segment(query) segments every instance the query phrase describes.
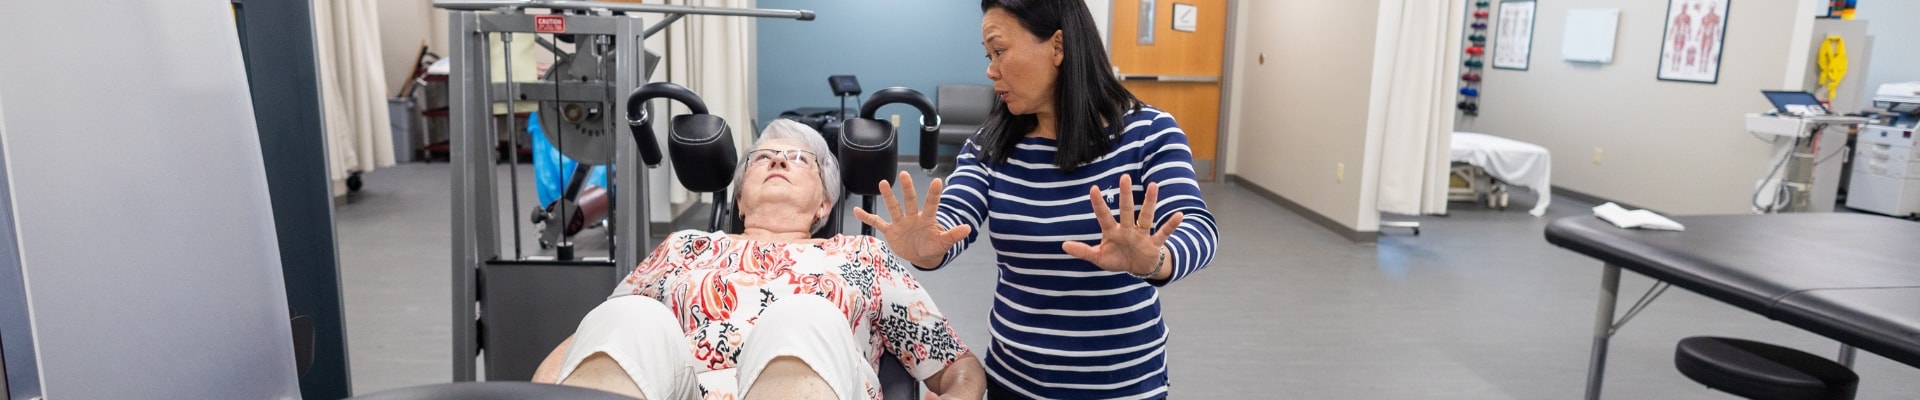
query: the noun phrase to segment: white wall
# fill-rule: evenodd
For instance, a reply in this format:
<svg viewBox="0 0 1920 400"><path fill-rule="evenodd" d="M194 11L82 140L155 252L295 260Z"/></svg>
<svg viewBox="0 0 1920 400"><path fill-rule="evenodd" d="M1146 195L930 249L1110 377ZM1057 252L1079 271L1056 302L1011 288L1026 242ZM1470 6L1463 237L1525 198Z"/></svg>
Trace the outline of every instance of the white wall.
<svg viewBox="0 0 1920 400"><path fill-rule="evenodd" d="M1770 146L1744 132L1740 115L1771 108L1758 91L1765 89L1799 89L1806 76L1806 37L1810 37L1812 0L1738 1L1731 5L1718 84L1660 81L1655 78L1664 27L1666 1L1635 1L1566 0L1538 2L1530 71L1486 69L1478 118L1461 117L1458 130L1494 134L1541 145L1553 152L1553 184L1572 190L1672 213L1746 213L1753 186L1767 167ZM1602 65L1568 63L1558 57L1568 8L1617 8L1621 10L1614 63ZM1603 161L1593 162L1595 148L1603 149Z"/></svg>
<svg viewBox="0 0 1920 400"><path fill-rule="evenodd" d="M1865 85L1860 104L1869 105L1874 92L1881 84L1903 82L1920 81L1920 47L1912 43L1912 38L1920 38L1920 24L1915 23L1920 17L1920 1L1882 1L1862 2L1856 12L1856 18L1868 21L1868 34L1875 38L1872 48L1872 58L1867 69L1870 73L1863 77L1849 78L1864 78Z"/></svg>
<svg viewBox="0 0 1920 400"><path fill-rule="evenodd" d="M1229 172L1243 180L1270 191L1355 231L1378 230L1367 224L1378 213L1362 207L1362 180L1367 142L1367 125L1379 3L1372 1L1263 0L1239 2L1241 21L1260 21L1238 24L1233 85L1229 90L1233 110L1228 125ZM1345 181L1336 178L1336 164L1345 164Z"/></svg>
<svg viewBox="0 0 1920 400"><path fill-rule="evenodd" d="M1110 48L1111 39L1110 34L1111 31L1109 27L1111 18L1111 10L1112 0L1084 0L1091 13L1104 45L1105 44Z"/></svg>
<svg viewBox="0 0 1920 400"><path fill-rule="evenodd" d="M444 46L446 34L445 11L432 8L430 0L383 0L376 2L378 8L382 62L385 72L388 96L396 95L412 72L414 59L417 54L418 46L424 41L428 43L430 51L444 56L449 53ZM442 14L442 18L434 18L432 14Z"/></svg>
<svg viewBox="0 0 1920 400"><path fill-rule="evenodd" d="M1241 116L1245 90L1239 90L1240 83L1244 76L1244 67L1249 65L1247 58L1257 56L1248 51L1250 3L1255 1L1237 0L1231 2L1233 8L1231 25L1233 29L1229 34L1228 42L1230 46L1227 52L1231 64L1225 80L1227 103L1222 106L1228 119L1222 127L1223 139L1221 150L1223 161L1222 168L1225 174L1237 175L1239 171L1236 149L1240 148Z"/></svg>

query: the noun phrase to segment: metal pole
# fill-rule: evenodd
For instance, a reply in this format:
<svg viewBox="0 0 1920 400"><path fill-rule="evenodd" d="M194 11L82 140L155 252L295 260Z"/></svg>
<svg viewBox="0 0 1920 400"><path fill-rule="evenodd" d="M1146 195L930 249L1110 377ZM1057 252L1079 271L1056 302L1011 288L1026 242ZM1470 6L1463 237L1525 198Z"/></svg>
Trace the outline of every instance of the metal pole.
<svg viewBox="0 0 1920 400"><path fill-rule="evenodd" d="M814 20L814 12L807 10L709 7L674 5L619 3L586 1L548 0L436 0L432 5L437 8L468 11L491 10L506 8L543 8L561 10L572 10L591 11L601 9L612 11L625 12L735 16L790 19L809 21Z"/></svg>
<svg viewBox="0 0 1920 400"><path fill-rule="evenodd" d="M875 196L861 196L863 208L866 210L877 210ZM861 228L862 235L867 236L872 236L874 230L873 226L862 223ZM910 187L904 190L912 190Z"/></svg>
<svg viewBox="0 0 1920 400"><path fill-rule="evenodd" d="M470 126L474 84L469 82L470 68L477 68L471 61L475 53L470 45L473 34L474 14L470 12L454 12L450 19L450 42L449 56L456 67L449 75L449 158L452 165L452 259L451 340L452 376L454 381L474 381L475 322L474 303L475 299L473 261L477 258L476 249L477 225L470 218L474 213L478 199L470 193L475 187L478 172L469 168L469 135L474 127Z"/></svg>
<svg viewBox="0 0 1920 400"><path fill-rule="evenodd" d="M562 195L556 202L555 213L549 218L547 227L550 232L558 232L552 244L557 260L570 261L574 258L573 246L567 233L567 226L572 222L572 215L567 204L577 202L577 190L573 196ZM554 143L555 151L564 153L566 147L566 135L554 135ZM576 42L575 54L584 51L591 51L590 46L586 49L581 49L587 43L583 40ZM560 75L555 74L556 80L554 87L555 99L559 98L559 87L557 79ZM551 65L559 65L560 53L554 53ZM583 167L580 163L576 162L575 169ZM565 182L562 186L572 184L572 182ZM557 222L559 224L557 228L553 225ZM553 119L559 116L548 116ZM556 174L560 172L556 167Z"/></svg>
<svg viewBox="0 0 1920 400"><path fill-rule="evenodd" d="M1839 355L1837 359L1839 363L1849 368L1853 367L1856 353L1856 349L1850 345L1843 343L1841 345Z"/></svg>
<svg viewBox="0 0 1920 400"><path fill-rule="evenodd" d="M1808 137L1795 138L1787 167L1786 174L1781 184L1785 186L1789 193L1789 201L1786 212L1807 212L1811 205L1811 194L1815 157L1813 144L1823 128L1816 127Z"/></svg>
<svg viewBox="0 0 1920 400"><path fill-rule="evenodd" d="M670 14L660 21L649 27L642 33L641 37L646 38L651 36L675 22L679 21L680 19L684 18L685 14Z"/></svg>
<svg viewBox="0 0 1920 400"><path fill-rule="evenodd" d="M1609 339L1611 335L1620 277L1620 267L1610 264L1605 264L1601 287L1598 310L1595 318L1593 343L1590 355L1590 363L1585 396L1587 400L1599 400Z"/></svg>
<svg viewBox="0 0 1920 400"><path fill-rule="evenodd" d="M650 190L648 172L638 154L638 144L632 136L620 131L608 131L623 133L615 135L615 161L609 168L610 192L614 193L613 208L616 212L612 213L614 234L611 256L615 261L611 279L618 280L625 276L623 269L629 269L638 264L644 255L645 246L651 239L647 204ZM614 57L613 82L615 92L608 120L617 125L629 120L626 95L646 81L645 54L641 33L644 26L638 17L621 21L615 28L614 50L618 55Z"/></svg>
<svg viewBox="0 0 1920 400"><path fill-rule="evenodd" d="M509 165L510 207L509 215L514 215L522 209L519 195L517 166L518 162L518 146L517 99L515 92L515 82L513 74L512 39L515 33L501 33L502 43L503 69L505 80L507 119L509 126L514 128L508 130L509 140L508 157ZM520 221L513 218L508 219L513 229L514 259L522 259L523 243Z"/></svg>

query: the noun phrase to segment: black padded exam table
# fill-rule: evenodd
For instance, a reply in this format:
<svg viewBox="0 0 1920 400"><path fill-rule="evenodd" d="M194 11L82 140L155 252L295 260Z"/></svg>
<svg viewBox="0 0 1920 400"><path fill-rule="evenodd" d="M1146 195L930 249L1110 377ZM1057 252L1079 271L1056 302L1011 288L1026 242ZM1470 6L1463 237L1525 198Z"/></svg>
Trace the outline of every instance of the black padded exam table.
<svg viewBox="0 0 1920 400"><path fill-rule="evenodd" d="M1544 236L1553 244L1605 262L1585 398L1598 399L1609 337L1658 294L1653 288L1616 322L1615 311L1620 269L1624 268L1658 280L1656 290L1670 284L1842 342L1841 362L1851 364L1851 348L1862 349L1914 367L1920 367L1920 223L1858 214L1808 213L1794 214L1675 217L1687 229L1683 232L1621 229L1592 216L1563 218L1548 225Z"/></svg>

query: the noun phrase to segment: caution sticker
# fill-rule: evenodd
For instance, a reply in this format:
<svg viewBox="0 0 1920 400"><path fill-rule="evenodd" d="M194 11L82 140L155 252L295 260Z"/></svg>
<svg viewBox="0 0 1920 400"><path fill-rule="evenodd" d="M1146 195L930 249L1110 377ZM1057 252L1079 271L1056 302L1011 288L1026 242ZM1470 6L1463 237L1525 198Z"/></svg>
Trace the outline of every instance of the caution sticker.
<svg viewBox="0 0 1920 400"><path fill-rule="evenodd" d="M543 16L535 16L535 31L539 33L562 33L566 32L566 24L564 16L556 15L545 15Z"/></svg>

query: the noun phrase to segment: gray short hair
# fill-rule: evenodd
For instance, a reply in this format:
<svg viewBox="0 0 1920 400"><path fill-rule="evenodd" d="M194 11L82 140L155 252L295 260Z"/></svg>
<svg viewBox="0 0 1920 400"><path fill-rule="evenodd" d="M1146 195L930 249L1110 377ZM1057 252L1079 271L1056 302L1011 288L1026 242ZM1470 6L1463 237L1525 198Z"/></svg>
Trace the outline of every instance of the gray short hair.
<svg viewBox="0 0 1920 400"><path fill-rule="evenodd" d="M818 166L814 169L819 173L825 195L830 205L837 207L842 190L841 175L837 161L823 136L812 128L799 122L788 119L776 119L767 125L754 142L752 149L758 149L767 141L775 139L786 139L801 143L811 152L817 155ZM742 190L748 159L743 157L735 170L732 200L737 211ZM819 230L829 222L823 218L814 222L809 233Z"/></svg>

